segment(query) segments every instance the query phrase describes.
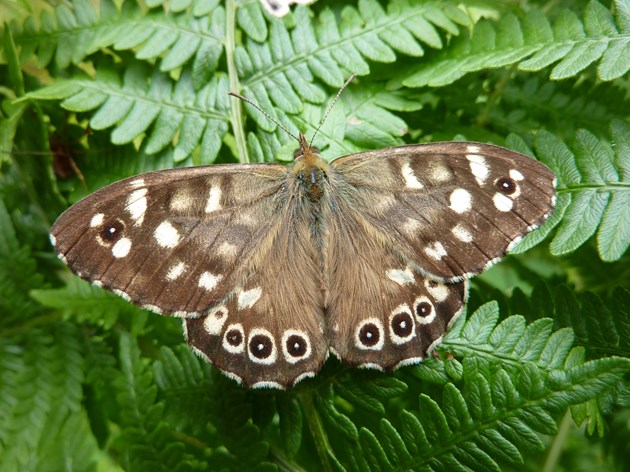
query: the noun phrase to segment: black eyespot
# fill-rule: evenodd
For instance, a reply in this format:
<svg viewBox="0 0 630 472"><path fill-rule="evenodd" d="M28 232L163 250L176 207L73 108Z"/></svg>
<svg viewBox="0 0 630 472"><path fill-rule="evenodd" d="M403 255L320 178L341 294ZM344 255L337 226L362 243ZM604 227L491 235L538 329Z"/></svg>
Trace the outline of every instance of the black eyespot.
<svg viewBox="0 0 630 472"><path fill-rule="evenodd" d="M363 345L370 347L374 346L379 343L380 337L380 331L378 327L373 323L367 323L362 326L359 332L359 339Z"/></svg>
<svg viewBox="0 0 630 472"><path fill-rule="evenodd" d="M409 313L404 312L398 313L392 317L391 321L391 325L393 333L398 337L405 338L412 334L413 328L413 321Z"/></svg>
<svg viewBox="0 0 630 472"><path fill-rule="evenodd" d="M502 177L495 182L495 186L498 190L504 194L509 195L513 194L517 190L517 185L514 180L508 177Z"/></svg>
<svg viewBox="0 0 630 472"><path fill-rule="evenodd" d="M243 336L240 330L236 329L232 329L227 332L225 337L227 342L227 343L234 347L237 347L241 345L243 341Z"/></svg>
<svg viewBox="0 0 630 472"><path fill-rule="evenodd" d="M112 220L103 224L99 234L103 241L112 242L116 241L121 238L124 232L125 227L123 223L119 220Z"/></svg>
<svg viewBox="0 0 630 472"><path fill-rule="evenodd" d="M308 348L307 341L301 336L294 334L288 337L286 341L286 347L287 351L291 356L296 357L302 357L306 353Z"/></svg>
<svg viewBox="0 0 630 472"><path fill-rule="evenodd" d="M273 349L273 342L268 336L261 334L256 335L252 336L249 342L249 347L251 354L255 357L259 359L265 359L271 356Z"/></svg>
<svg viewBox="0 0 630 472"><path fill-rule="evenodd" d="M432 312L433 308L431 304L425 301L418 303L415 308L416 308L416 312L417 316L421 317L425 317L429 316Z"/></svg>

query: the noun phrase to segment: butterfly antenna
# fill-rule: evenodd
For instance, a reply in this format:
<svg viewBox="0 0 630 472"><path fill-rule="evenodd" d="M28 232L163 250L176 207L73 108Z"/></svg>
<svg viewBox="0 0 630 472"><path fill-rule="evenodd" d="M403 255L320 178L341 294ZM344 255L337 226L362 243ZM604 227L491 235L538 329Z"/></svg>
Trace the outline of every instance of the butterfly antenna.
<svg viewBox="0 0 630 472"><path fill-rule="evenodd" d="M239 94L232 92L228 92L228 94L237 98L253 106L269 120L275 124L289 135L295 139L300 142L299 138L297 137L275 119L262 109L258 104L247 98Z"/></svg>
<svg viewBox="0 0 630 472"><path fill-rule="evenodd" d="M315 131L310 141L309 145L313 145L312 144L316 135L319 131L322 126L338 100L343 92L348 86L356 77L356 74L352 74L346 81L340 89L336 95L333 101L327 110Z"/></svg>

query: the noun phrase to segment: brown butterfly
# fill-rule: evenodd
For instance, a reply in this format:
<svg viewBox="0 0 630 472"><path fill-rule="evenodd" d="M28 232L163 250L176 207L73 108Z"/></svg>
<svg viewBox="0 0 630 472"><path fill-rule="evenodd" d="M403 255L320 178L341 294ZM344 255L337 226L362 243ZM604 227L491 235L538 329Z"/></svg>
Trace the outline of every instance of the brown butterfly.
<svg viewBox="0 0 630 472"><path fill-rule="evenodd" d="M546 166L524 155L497 146L471 142L450 142L409 145L348 155L327 163L300 133L300 148L292 165L269 164L225 165L173 169L147 173L114 183L86 197L61 215L51 230L51 239L60 258L79 276L159 314L183 317L187 341L199 355L247 387L285 388L316 374L331 353L351 366L389 370L421 361L439 341L451 322L464 310L468 278L485 270L549 216L555 204L555 177Z"/></svg>

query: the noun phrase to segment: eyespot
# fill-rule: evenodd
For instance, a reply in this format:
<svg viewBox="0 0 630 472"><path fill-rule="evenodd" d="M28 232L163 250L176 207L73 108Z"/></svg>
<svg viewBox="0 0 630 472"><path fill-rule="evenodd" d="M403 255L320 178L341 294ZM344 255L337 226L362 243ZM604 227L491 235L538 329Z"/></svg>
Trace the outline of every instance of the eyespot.
<svg viewBox="0 0 630 472"><path fill-rule="evenodd" d="M425 296L419 296L414 302L414 306L415 316L418 323L424 325L429 324L435 319L436 315L435 308L429 298Z"/></svg>
<svg viewBox="0 0 630 472"><path fill-rule="evenodd" d="M103 223L99 231L98 235L103 243L108 245L117 241L123 236L125 230L125 226L123 222L119 219L114 219Z"/></svg>
<svg viewBox="0 0 630 472"><path fill-rule="evenodd" d="M273 337L269 331L261 328L254 328L249 335L248 348L249 359L256 363L269 365L275 363L277 356L277 351Z"/></svg>
<svg viewBox="0 0 630 472"><path fill-rule="evenodd" d="M511 195L516 192L518 186L514 180L508 177L503 177L498 179L495 183L495 187L502 193L506 195Z"/></svg>
<svg viewBox="0 0 630 472"><path fill-rule="evenodd" d="M244 338L245 338L242 325L240 324L233 324L228 326L225 332L223 339L222 345L225 350L231 353L236 354L242 353L244 350Z"/></svg>
<svg viewBox="0 0 630 472"><path fill-rule="evenodd" d="M401 305L394 310L390 316L389 321L390 337L395 344L402 344L411 340L415 335L414 323L411 311L407 305Z"/></svg>
<svg viewBox="0 0 630 472"><path fill-rule="evenodd" d="M283 333L282 342L283 353L286 360L290 363L295 363L306 358L310 357L311 351L311 347L308 336L305 332L299 330L289 329Z"/></svg>
<svg viewBox="0 0 630 472"><path fill-rule="evenodd" d="M381 350L384 344L383 326L380 320L376 318L369 318L358 325L355 331L355 344L359 349L368 350Z"/></svg>

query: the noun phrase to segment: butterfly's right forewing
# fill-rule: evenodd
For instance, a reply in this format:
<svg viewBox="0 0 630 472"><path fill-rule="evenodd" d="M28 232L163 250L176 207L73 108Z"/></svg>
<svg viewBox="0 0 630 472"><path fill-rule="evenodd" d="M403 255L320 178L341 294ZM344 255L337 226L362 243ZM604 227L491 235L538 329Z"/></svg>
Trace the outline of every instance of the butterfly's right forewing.
<svg viewBox="0 0 630 472"><path fill-rule="evenodd" d="M149 173L120 181L91 194L61 215L51 230L51 238L59 255L77 275L93 283L115 292L135 303L161 313L189 317L198 315L226 297L245 275L245 271L261 247L269 246L272 229L280 224L281 208L287 203L282 188L286 180L286 167L277 165L232 166L228 165L166 170Z"/></svg>

